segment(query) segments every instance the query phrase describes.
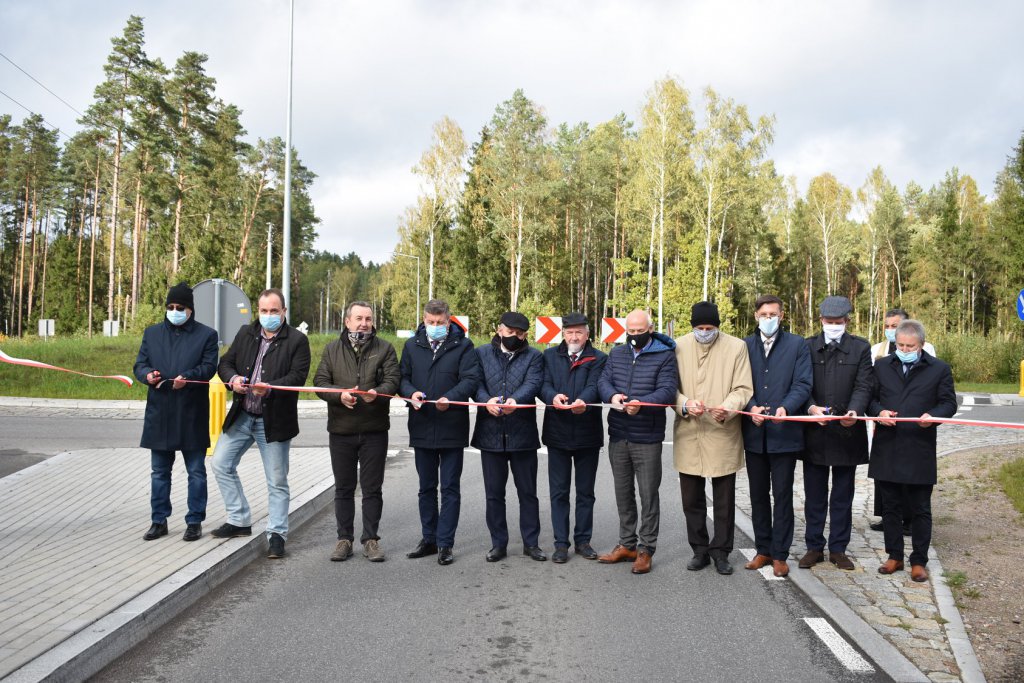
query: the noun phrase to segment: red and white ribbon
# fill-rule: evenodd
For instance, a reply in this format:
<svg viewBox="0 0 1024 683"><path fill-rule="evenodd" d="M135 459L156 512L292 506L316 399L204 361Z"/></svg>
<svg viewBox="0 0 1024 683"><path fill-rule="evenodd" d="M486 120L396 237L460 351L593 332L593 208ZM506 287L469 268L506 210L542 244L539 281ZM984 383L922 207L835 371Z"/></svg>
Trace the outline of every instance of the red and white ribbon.
<svg viewBox="0 0 1024 683"><path fill-rule="evenodd" d="M78 375L90 378L103 379L113 379L121 382L128 386L132 386L134 382L130 377L122 375L99 375L86 373L27 359L14 358L0 349L0 361L14 365L44 369L59 371Z"/></svg>

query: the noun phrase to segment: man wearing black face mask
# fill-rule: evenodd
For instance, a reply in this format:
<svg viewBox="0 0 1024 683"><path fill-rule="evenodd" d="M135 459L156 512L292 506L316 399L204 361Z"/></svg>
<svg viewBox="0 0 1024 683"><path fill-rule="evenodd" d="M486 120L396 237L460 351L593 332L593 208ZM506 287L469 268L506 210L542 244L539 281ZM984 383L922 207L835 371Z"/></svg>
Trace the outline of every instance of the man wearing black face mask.
<svg viewBox="0 0 1024 683"><path fill-rule="evenodd" d="M513 477L520 503L520 526L525 554L537 561L544 561L548 558L539 546L540 519L536 485L538 466L537 451L540 445L535 408L515 409L516 405L527 404L534 406L543 381L543 357L539 351L530 347L526 339L529 322L521 313L507 312L502 315L491 344L477 349L483 376L475 397L477 402L489 404L478 409L472 445L480 450L486 499L486 518L493 545L485 558L490 562L495 562L507 557L508 531L505 510L505 491L510 470Z"/></svg>
<svg viewBox="0 0 1024 683"><path fill-rule="evenodd" d="M666 421L666 407L640 406L644 403L672 405L675 398L678 376L674 340L654 331L649 313L636 309L626 317L627 344L611 349L598 385L599 393L603 401L613 406L608 418L609 443L608 454L614 480L617 508L620 521L619 543L609 552L597 559L603 564L633 561L632 573L646 575L651 569L660 523L660 502L658 492L662 474L662 453ZM638 523L636 490L639 494L641 510Z"/></svg>

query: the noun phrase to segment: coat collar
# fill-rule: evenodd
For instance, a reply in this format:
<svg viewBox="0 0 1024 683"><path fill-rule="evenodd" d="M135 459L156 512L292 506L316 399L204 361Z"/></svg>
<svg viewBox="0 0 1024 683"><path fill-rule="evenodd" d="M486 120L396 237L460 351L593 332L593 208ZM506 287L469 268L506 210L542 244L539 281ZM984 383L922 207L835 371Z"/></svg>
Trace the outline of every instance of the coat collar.
<svg viewBox="0 0 1024 683"><path fill-rule="evenodd" d="M845 354L849 354L852 346L852 341L850 333L844 332L836 349ZM827 344L823 333L820 333L812 338L811 345L812 350L818 352L825 351Z"/></svg>

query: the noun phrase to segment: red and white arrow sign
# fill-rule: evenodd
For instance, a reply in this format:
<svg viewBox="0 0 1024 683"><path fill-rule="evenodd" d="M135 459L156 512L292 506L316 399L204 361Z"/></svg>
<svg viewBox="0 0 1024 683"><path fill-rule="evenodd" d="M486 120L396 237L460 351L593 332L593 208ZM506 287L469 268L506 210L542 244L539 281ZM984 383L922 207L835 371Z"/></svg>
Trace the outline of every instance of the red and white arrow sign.
<svg viewBox="0 0 1024 683"><path fill-rule="evenodd" d="M450 320L462 329L464 333L468 334L469 328L469 317L465 316L451 315Z"/></svg>
<svg viewBox="0 0 1024 683"><path fill-rule="evenodd" d="M535 331L535 343L557 344L562 341L562 318L551 316L539 316L536 318Z"/></svg>
<svg viewBox="0 0 1024 683"><path fill-rule="evenodd" d="M626 318L606 317L602 318L601 341L605 343L621 343L625 342L626 328Z"/></svg>

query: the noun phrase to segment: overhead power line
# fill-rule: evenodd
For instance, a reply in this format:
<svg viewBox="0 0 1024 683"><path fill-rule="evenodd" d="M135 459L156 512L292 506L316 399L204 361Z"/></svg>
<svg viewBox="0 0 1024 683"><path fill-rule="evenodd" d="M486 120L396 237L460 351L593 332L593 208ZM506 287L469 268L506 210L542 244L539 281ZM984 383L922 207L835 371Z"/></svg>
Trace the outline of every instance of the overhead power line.
<svg viewBox="0 0 1024 683"><path fill-rule="evenodd" d="M0 51L0 57L1 57L50 94L61 102L70 109L81 117L85 118L85 114L81 112L63 98L48 87Z"/></svg>

